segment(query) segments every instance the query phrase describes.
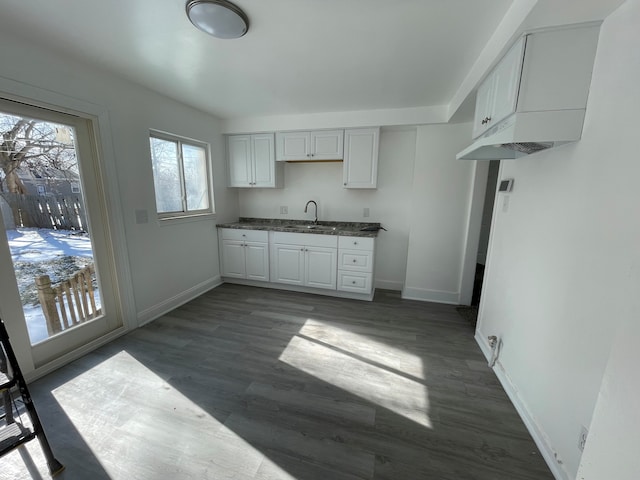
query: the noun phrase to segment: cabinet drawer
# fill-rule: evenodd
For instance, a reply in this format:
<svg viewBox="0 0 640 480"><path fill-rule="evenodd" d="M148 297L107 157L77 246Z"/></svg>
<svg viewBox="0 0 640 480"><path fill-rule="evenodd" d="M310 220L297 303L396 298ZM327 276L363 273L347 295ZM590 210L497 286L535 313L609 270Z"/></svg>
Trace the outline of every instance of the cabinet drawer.
<svg viewBox="0 0 640 480"><path fill-rule="evenodd" d="M339 254L338 269L365 272L373 272L373 251L353 250L347 250L341 249Z"/></svg>
<svg viewBox="0 0 640 480"><path fill-rule="evenodd" d="M221 229L222 239L227 240L247 241L256 242L268 242L268 231L254 230L236 229L224 228Z"/></svg>
<svg viewBox="0 0 640 480"><path fill-rule="evenodd" d="M368 237L362 237L340 236L338 243L338 247L341 249L357 250L361 250L374 251L374 238Z"/></svg>
<svg viewBox="0 0 640 480"><path fill-rule="evenodd" d="M338 271L338 281L337 290L350 292L370 294L371 293L372 279L372 273L365 273L345 271Z"/></svg>

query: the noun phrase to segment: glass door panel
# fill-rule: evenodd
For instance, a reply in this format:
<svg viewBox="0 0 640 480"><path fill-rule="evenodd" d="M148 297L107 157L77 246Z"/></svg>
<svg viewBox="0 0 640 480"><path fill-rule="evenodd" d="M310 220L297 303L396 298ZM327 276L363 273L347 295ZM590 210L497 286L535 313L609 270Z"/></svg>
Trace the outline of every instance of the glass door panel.
<svg viewBox="0 0 640 480"><path fill-rule="evenodd" d="M113 263L108 240L97 157L90 121L79 117L2 100L0 104L0 207L3 228L10 255L10 268L6 268L9 259L2 259L2 276L13 276L23 310L12 315L23 315L36 365L49 361L122 325L113 288Z"/></svg>

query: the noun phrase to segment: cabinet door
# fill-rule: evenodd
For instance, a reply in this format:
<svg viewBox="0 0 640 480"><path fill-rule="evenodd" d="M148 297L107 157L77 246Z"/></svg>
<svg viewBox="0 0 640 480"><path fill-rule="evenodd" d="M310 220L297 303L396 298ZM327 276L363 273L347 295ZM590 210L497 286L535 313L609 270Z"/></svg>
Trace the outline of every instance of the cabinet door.
<svg viewBox="0 0 640 480"><path fill-rule="evenodd" d="M269 279L268 244L259 242L247 242L245 245L246 278L252 280L268 281Z"/></svg>
<svg viewBox="0 0 640 480"><path fill-rule="evenodd" d="M351 129L345 130L345 144L343 174L343 183L345 188L377 188L377 182L378 155L379 135L379 128L370 128L366 129Z"/></svg>
<svg viewBox="0 0 640 480"><path fill-rule="evenodd" d="M310 149L311 135L308 131L305 132L276 132L276 161L287 161L304 160L310 158Z"/></svg>
<svg viewBox="0 0 640 480"><path fill-rule="evenodd" d="M489 120L492 114L492 110L495 80L493 74L485 79L478 89L476 99L476 105L472 136L476 138L485 132L489 127Z"/></svg>
<svg viewBox="0 0 640 480"><path fill-rule="evenodd" d="M490 128L497 124L516 110L516 105L517 101L522 69L524 52L525 38L521 38L507 53L496 67L493 73L494 79L494 91L492 105L491 119L488 123L488 127Z"/></svg>
<svg viewBox="0 0 640 480"><path fill-rule="evenodd" d="M271 281L276 282L302 286L304 283L304 247L300 246L292 245L274 244L272 249L273 275Z"/></svg>
<svg viewBox="0 0 640 480"><path fill-rule="evenodd" d="M305 285L311 287L329 289L336 289L337 279L337 250L333 248L315 247L305 247Z"/></svg>
<svg viewBox="0 0 640 480"><path fill-rule="evenodd" d="M236 135L227 137L228 168L229 170L229 187L250 187L252 182L252 170L251 139L251 135Z"/></svg>
<svg viewBox="0 0 640 480"><path fill-rule="evenodd" d="M222 272L223 276L238 278L246 278L245 251L244 242L224 240L222 243L222 261L223 265Z"/></svg>
<svg viewBox="0 0 640 480"><path fill-rule="evenodd" d="M251 140L254 166L253 187L275 187L275 163L274 134L264 134L262 135L252 135Z"/></svg>
<svg viewBox="0 0 640 480"><path fill-rule="evenodd" d="M334 130L330 131L311 131L311 147L310 152L312 160L339 160L343 159L344 143L344 130Z"/></svg>

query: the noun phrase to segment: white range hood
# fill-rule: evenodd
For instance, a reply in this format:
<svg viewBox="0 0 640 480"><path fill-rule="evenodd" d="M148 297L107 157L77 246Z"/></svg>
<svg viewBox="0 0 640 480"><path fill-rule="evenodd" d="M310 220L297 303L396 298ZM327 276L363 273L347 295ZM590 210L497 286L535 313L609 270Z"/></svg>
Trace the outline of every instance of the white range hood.
<svg viewBox="0 0 640 480"><path fill-rule="evenodd" d="M480 137L471 145L456 155L458 160L497 160L518 158L567 143L579 140L581 136L585 109L565 110L534 112L522 112L514 113Z"/></svg>
<svg viewBox="0 0 640 480"><path fill-rule="evenodd" d="M457 155L456 159L469 160L496 160L520 158L560 145L579 140L581 137L599 32L599 23L585 24L546 29L529 33L515 42L478 87L473 131L474 139L472 144Z"/></svg>

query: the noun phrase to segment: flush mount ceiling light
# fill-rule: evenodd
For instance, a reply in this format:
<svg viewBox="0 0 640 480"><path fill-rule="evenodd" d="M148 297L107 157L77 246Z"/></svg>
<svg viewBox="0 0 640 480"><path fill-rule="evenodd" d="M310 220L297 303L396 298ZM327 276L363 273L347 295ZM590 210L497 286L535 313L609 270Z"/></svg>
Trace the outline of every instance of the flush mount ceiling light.
<svg viewBox="0 0 640 480"><path fill-rule="evenodd" d="M248 17L239 7L225 0L189 0L186 5L186 12L189 19L196 27L202 31L218 38L226 39L230 39L242 37L248 31L249 25Z"/></svg>

